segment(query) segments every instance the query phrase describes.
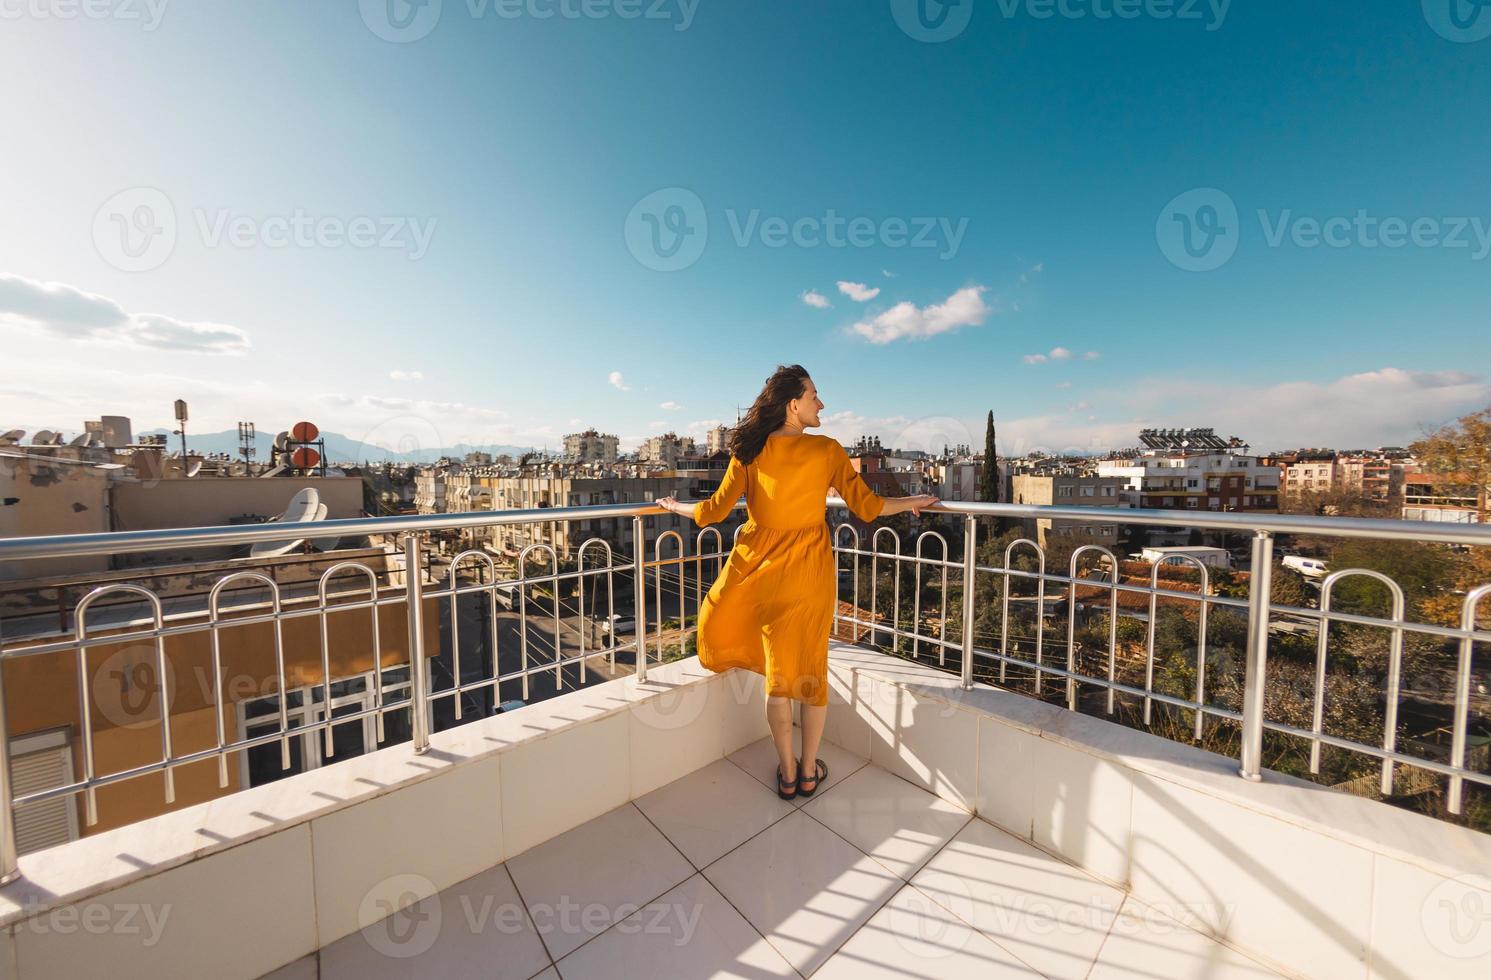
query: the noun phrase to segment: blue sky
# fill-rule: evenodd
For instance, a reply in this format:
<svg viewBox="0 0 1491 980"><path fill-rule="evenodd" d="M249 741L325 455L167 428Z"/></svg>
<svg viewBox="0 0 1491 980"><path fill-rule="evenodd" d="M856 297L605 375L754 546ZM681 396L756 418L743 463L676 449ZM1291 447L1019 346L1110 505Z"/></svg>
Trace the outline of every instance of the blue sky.
<svg viewBox="0 0 1491 980"><path fill-rule="evenodd" d="M250 419L272 432L303 416L371 443L548 443L583 425L619 434L625 448L666 429L698 435L748 404L778 362L807 365L826 403L823 432L924 448L982 439L984 412L995 411L1003 451L1089 451L1130 444L1141 425L1209 425L1263 447L1393 444L1491 401L1491 187L1487 181L1491 8L1457 28L1445 0L1328 5L1175 0L961 0L737 4L688 0L435 0L419 9L397 0L249 4L210 0L101 0L89 17L65 0L4 0L0 72L6 83L6 151L0 154L0 328L23 370L0 381L0 424L77 430L83 417L128 413L140 428L168 422L171 399L187 397L199 431Z"/></svg>

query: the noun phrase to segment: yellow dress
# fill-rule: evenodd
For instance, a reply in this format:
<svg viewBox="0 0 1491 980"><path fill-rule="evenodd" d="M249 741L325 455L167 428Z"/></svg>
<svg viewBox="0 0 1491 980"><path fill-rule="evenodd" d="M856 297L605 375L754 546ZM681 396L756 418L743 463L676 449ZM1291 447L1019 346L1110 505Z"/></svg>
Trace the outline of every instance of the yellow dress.
<svg viewBox="0 0 1491 980"><path fill-rule="evenodd" d="M770 435L756 459L747 466L733 455L718 490L694 506L694 521L702 527L724 519L744 492L749 516L739 531L734 548L703 601L699 613L697 645L700 664L717 673L739 666L765 676L769 696L788 697L814 706L828 703L827 654L837 597L836 570L825 500L831 486L862 522L873 522L882 512L886 499L873 492L854 468L846 451L836 439L818 434Z"/></svg>

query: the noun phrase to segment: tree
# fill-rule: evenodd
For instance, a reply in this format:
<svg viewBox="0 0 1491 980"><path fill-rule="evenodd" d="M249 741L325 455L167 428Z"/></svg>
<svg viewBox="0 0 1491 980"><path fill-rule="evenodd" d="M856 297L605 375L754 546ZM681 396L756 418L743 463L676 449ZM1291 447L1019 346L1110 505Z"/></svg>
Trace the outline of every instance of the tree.
<svg viewBox="0 0 1491 980"><path fill-rule="evenodd" d="M984 466L981 474L978 500L985 502L996 503L1000 502L1000 483L998 474L995 425L991 409L987 414L984 456Z"/></svg>
<svg viewBox="0 0 1491 980"><path fill-rule="evenodd" d="M1462 476L1476 488L1479 521L1484 525L1491 516L1491 468L1491 406L1479 412L1463 416L1455 422L1441 427L1409 447L1424 468L1433 473Z"/></svg>

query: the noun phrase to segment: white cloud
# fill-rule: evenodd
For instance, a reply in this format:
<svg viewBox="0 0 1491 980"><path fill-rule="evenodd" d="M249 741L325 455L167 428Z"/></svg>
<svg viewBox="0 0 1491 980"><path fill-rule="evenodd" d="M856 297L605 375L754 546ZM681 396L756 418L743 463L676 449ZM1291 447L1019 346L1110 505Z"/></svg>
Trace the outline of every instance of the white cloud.
<svg viewBox="0 0 1491 980"><path fill-rule="evenodd" d="M1023 357L1024 362L1028 364L1038 364L1050 361L1070 360L1073 356L1073 352L1069 349L1058 345L1046 353L1029 354ZM1096 356L1095 352L1088 352L1087 359L1091 359Z"/></svg>
<svg viewBox="0 0 1491 980"><path fill-rule="evenodd" d="M609 383L616 388L622 391L626 391L631 390L629 385L625 384L622 372L618 371L612 371L608 376Z"/></svg>
<svg viewBox="0 0 1491 980"><path fill-rule="evenodd" d="M392 380L401 382L410 381L422 381L425 377L422 371L409 371L396 369L389 372L389 376Z"/></svg>
<svg viewBox="0 0 1491 980"><path fill-rule="evenodd" d="M942 303L919 308L910 302L901 302L867 321L863 321L853 324L852 331L876 344L884 344L903 338L924 339L962 327L981 324L992 311L984 302L981 295L986 289L982 286L971 286L958 290Z"/></svg>
<svg viewBox="0 0 1491 980"><path fill-rule="evenodd" d="M871 288L862 283L843 281L838 281L836 284L840 292L857 302L866 302L878 296L881 291L878 287Z"/></svg>
<svg viewBox="0 0 1491 980"><path fill-rule="evenodd" d="M189 322L158 314L129 314L115 301L59 283L43 283L19 277L0 274L0 318L52 336L70 340L153 349L218 354L242 354L251 347L248 334L236 326L208 322Z"/></svg>
<svg viewBox="0 0 1491 980"><path fill-rule="evenodd" d="M1095 350L1088 350L1083 355L1083 360L1097 360L1100 356L1099 352Z"/></svg>
<svg viewBox="0 0 1491 980"><path fill-rule="evenodd" d="M882 269L882 275L887 278L896 278L897 274L887 269Z"/></svg>
<svg viewBox="0 0 1491 980"><path fill-rule="evenodd" d="M801 294L801 298L804 303L812 307L822 309L831 307L831 303L827 297L813 290L808 290Z"/></svg>
<svg viewBox="0 0 1491 980"><path fill-rule="evenodd" d="M669 400L659 404L659 407L666 410L673 411L681 410L682 406L677 402Z"/></svg>

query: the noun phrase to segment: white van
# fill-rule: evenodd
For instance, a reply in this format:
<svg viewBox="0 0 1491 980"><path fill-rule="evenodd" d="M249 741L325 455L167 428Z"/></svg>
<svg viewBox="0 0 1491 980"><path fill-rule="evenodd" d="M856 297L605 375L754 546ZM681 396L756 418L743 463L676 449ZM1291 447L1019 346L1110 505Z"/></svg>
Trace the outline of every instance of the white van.
<svg viewBox="0 0 1491 980"><path fill-rule="evenodd" d="M1298 572L1303 575L1311 577L1324 577L1327 573L1326 564L1323 560L1296 555L1285 555L1282 560L1282 565Z"/></svg>

